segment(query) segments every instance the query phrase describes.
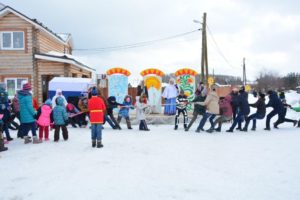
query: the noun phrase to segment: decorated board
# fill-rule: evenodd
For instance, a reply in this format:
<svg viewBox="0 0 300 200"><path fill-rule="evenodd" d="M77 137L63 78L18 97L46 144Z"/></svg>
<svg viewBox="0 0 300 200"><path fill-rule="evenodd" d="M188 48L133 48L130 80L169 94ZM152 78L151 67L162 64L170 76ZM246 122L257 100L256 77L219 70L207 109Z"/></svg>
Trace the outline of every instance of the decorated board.
<svg viewBox="0 0 300 200"><path fill-rule="evenodd" d="M196 70L185 68L182 69L178 70L175 73L176 78L176 82L178 86L179 90L183 90L185 95L187 96L189 101L191 101L194 99L195 95L196 84L195 83L195 78L197 74ZM193 109L192 108L192 106L190 103L187 108L189 110Z"/></svg>
<svg viewBox="0 0 300 200"><path fill-rule="evenodd" d="M163 72L157 69L152 68L144 70L140 73L143 77L145 86L147 87L148 93L148 104L151 108L152 112L150 113L161 113L162 111L161 103L162 77L164 74Z"/></svg>
<svg viewBox="0 0 300 200"><path fill-rule="evenodd" d="M127 70L122 68L113 68L107 71L108 79L108 95L110 96L114 96L116 97L116 101L120 103L123 103L125 97L128 93L128 75L129 77L131 73Z"/></svg>

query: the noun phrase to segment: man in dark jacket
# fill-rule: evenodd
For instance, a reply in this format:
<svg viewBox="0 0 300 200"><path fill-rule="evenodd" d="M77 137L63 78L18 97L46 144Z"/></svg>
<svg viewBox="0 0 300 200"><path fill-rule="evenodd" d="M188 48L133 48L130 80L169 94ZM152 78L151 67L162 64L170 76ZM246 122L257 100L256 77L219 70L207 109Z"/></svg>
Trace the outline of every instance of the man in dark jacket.
<svg viewBox="0 0 300 200"><path fill-rule="evenodd" d="M272 118L276 115L278 115L278 118L280 121L283 120L284 116L284 110L283 105L275 91L269 90L267 93L269 97L269 101L266 107L271 107L274 109L267 115L266 124L266 128L263 130L271 130L270 127L270 122Z"/></svg>
<svg viewBox="0 0 300 200"><path fill-rule="evenodd" d="M233 114L233 119L234 121L236 117L238 112L238 97L239 99L238 94L238 90L237 88L233 88L232 92L230 93L231 97L231 103Z"/></svg>
<svg viewBox="0 0 300 200"><path fill-rule="evenodd" d="M246 123L243 129L243 131L247 131L248 130L248 126L251 120L253 120L252 130L251 128L251 130L255 131L256 129L256 120L259 119L263 119L265 116L266 112L265 95L266 94L260 93L259 94L259 99L253 104L248 104L252 107L257 108L257 112L251 115L246 119Z"/></svg>
<svg viewBox="0 0 300 200"><path fill-rule="evenodd" d="M205 114L206 110L205 106L200 105L198 104L194 104L193 116L187 127L186 129L185 127L185 131L188 131L191 127L195 121L197 119L198 115L202 115L203 116ZM204 92L202 91L200 95L196 96L192 102L194 103L197 102L204 102L206 98L206 92Z"/></svg>
<svg viewBox="0 0 300 200"><path fill-rule="evenodd" d="M232 125L229 130L225 131L228 132L233 132L234 129L237 124L238 124L238 130L242 130L241 125L242 127L242 122L246 119L250 112L250 109L248 101L248 94L243 88L239 91L238 100L238 113L235 119L234 120Z"/></svg>
<svg viewBox="0 0 300 200"><path fill-rule="evenodd" d="M107 117L109 117L114 124L115 129L117 129L121 130L121 128L119 124L115 118L113 114L113 109L119 107L117 106L122 106L122 104L121 104L117 102L116 103L116 98L114 96L110 96L107 100Z"/></svg>

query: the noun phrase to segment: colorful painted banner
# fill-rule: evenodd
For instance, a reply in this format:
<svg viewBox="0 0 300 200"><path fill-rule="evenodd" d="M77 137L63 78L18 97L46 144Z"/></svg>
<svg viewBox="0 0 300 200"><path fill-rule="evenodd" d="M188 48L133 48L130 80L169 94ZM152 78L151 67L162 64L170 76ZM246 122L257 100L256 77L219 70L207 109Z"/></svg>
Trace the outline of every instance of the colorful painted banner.
<svg viewBox="0 0 300 200"><path fill-rule="evenodd" d="M152 113L161 113L162 111L161 102L162 82L162 77L164 74L163 72L157 69L152 68L144 70L140 73L143 77L144 79L144 83L147 88L148 92L148 105L152 106L151 107Z"/></svg>
<svg viewBox="0 0 300 200"><path fill-rule="evenodd" d="M128 77L131 73L127 70L122 68L113 68L107 71L108 79L108 95L110 96L114 96L116 97L116 101L120 103L123 103L125 97L128 93Z"/></svg>
<svg viewBox="0 0 300 200"><path fill-rule="evenodd" d="M176 82L180 90L183 90L189 101L191 101L194 99L195 95L196 84L195 81L195 77L197 74L196 70L185 68L183 69L181 69L175 72L176 78ZM192 110L192 106L190 103L187 108L188 110Z"/></svg>

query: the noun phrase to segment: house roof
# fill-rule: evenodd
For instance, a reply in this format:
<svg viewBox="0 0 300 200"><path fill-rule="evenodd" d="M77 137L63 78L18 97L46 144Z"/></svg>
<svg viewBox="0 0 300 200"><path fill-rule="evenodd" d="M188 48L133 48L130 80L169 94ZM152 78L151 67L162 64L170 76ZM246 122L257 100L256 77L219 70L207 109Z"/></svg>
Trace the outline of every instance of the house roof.
<svg viewBox="0 0 300 200"><path fill-rule="evenodd" d="M23 14L18 11L14 9L9 6L4 6L2 9L0 5L0 18L8 14L8 13L12 13L26 21L30 23L34 26L40 30L41 30L50 36L57 41L65 45L68 45L68 43L71 39L71 34L57 34L55 33L50 29L36 19L32 19Z"/></svg>
<svg viewBox="0 0 300 200"><path fill-rule="evenodd" d="M89 67L81 62L74 56L69 54L65 54L53 51L49 51L51 52L40 54L42 53L37 53L33 56L37 59L52 61L57 62L72 64L80 68L87 70L91 72L95 72L96 70L90 67Z"/></svg>

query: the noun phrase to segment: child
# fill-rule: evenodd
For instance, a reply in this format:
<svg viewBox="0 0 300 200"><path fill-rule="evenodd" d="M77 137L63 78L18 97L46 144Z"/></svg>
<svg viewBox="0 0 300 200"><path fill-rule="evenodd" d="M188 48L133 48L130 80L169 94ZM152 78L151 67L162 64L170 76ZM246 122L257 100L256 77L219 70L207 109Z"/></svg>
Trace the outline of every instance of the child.
<svg viewBox="0 0 300 200"><path fill-rule="evenodd" d="M149 130L146 123L145 110L148 107L146 103L143 102L145 102L145 98L147 99L146 95L145 97L140 96L142 97L137 97L136 110L136 118L140 121L139 126L139 130L150 131L150 128Z"/></svg>
<svg viewBox="0 0 300 200"><path fill-rule="evenodd" d="M127 127L128 129L132 129L129 115L129 109L134 109L134 108L132 104L132 100L131 96L127 95L126 97L125 95L124 101L122 105L120 110L119 111L118 117L117 121L119 125L120 123L122 118L124 117L126 121Z"/></svg>
<svg viewBox="0 0 300 200"><path fill-rule="evenodd" d="M77 128L76 124L78 124L79 127L82 127L81 118L80 120L80 115L82 115L82 113L80 113L80 112L72 103L68 103L66 107L67 112L69 117L69 121L71 124L73 128Z"/></svg>
<svg viewBox="0 0 300 200"><path fill-rule="evenodd" d="M37 123L39 126L39 140L41 141L43 140L43 136L45 136L45 141L49 141L49 129L51 118L52 109L51 104L52 106L52 101L49 99L45 101L44 105L43 105L38 109L37 116ZM42 134L45 133L45 135Z"/></svg>
<svg viewBox="0 0 300 200"><path fill-rule="evenodd" d="M225 122L232 120L233 116L233 111L231 103L232 97L230 94L225 97L221 98L220 99L219 104L220 112L221 116L216 119L211 126L209 130L206 131L209 133L211 133L215 131L220 132L222 127L222 124ZM215 129L215 127L218 123L218 128Z"/></svg>
<svg viewBox="0 0 300 200"><path fill-rule="evenodd" d="M0 88L0 114L2 114L2 128L6 135L6 140L9 141L13 140L13 139L10 135L10 133L8 127L11 116L9 109L9 105L8 94L5 90L4 88Z"/></svg>
<svg viewBox="0 0 300 200"><path fill-rule="evenodd" d="M56 100L56 105L52 113L53 113L54 127L55 130L54 135L54 141L57 142L58 142L59 138L60 129L62 129L62 132L64 140L68 140L68 131L66 125L66 123L68 119L68 115L66 111L66 109L64 105L64 99L61 97L57 97Z"/></svg>
<svg viewBox="0 0 300 200"><path fill-rule="evenodd" d="M107 110L107 117L109 117L114 124L114 127L117 129L121 130L121 128L119 124L115 118L113 114L113 109L117 108L118 107L123 105L121 104L117 102L116 103L116 98L114 96L110 96L107 100L108 105Z"/></svg>
<svg viewBox="0 0 300 200"><path fill-rule="evenodd" d="M176 103L176 109L177 113L176 111L175 124L175 128L173 129L177 130L178 129L179 117L182 112L184 119L184 128L187 129L187 123L188 119L187 116L187 112L186 108L188 103L188 100L186 95L184 95L184 91L182 90L181 90L179 95L177 96Z"/></svg>
<svg viewBox="0 0 300 200"><path fill-rule="evenodd" d="M93 88L93 89L91 92L92 97L88 100L88 110L90 114L91 132L92 143L92 147L96 147L96 139L97 141L97 148L101 148L103 147L102 140L102 126L104 122L104 115L106 108L105 104L102 98L98 97L98 93L96 88Z"/></svg>

